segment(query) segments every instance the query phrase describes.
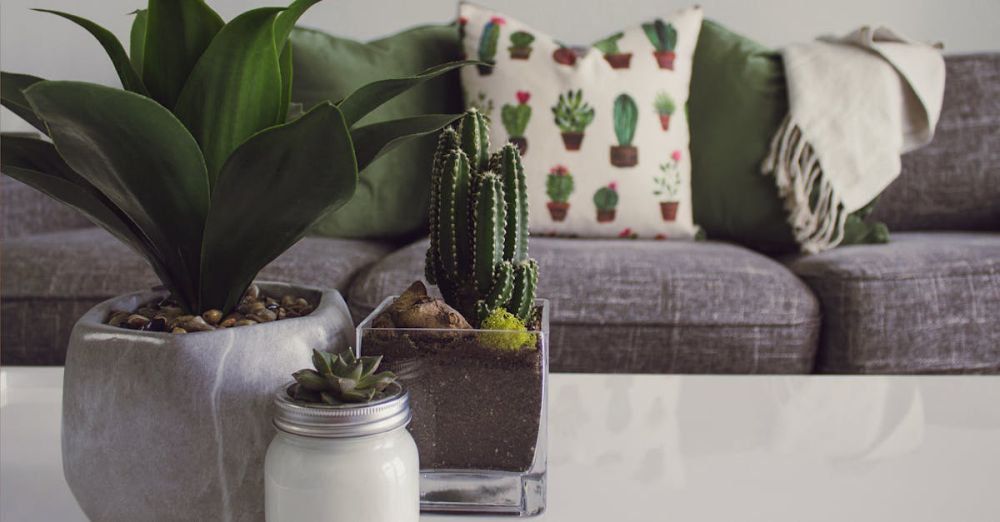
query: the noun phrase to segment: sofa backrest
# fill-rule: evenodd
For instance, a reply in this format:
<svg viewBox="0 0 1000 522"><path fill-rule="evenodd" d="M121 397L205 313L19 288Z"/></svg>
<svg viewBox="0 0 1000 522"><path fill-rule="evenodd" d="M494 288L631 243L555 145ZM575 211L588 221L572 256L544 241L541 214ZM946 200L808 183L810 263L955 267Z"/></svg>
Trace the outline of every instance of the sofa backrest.
<svg viewBox="0 0 1000 522"><path fill-rule="evenodd" d="M0 178L0 239L10 239L40 233L82 228L92 226L92 223L76 210L52 199L38 191L3 174Z"/></svg>
<svg viewBox="0 0 1000 522"><path fill-rule="evenodd" d="M934 139L929 145L902 156L902 174L885 191L876 205L872 218L886 223L890 230L1000 230L1000 53L946 56L947 72L943 108Z"/></svg>

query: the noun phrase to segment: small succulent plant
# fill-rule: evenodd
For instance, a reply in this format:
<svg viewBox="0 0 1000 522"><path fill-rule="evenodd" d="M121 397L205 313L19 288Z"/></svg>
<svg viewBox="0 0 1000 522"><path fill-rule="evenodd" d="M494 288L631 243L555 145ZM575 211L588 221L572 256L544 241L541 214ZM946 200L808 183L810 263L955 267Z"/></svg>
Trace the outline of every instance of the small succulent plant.
<svg viewBox="0 0 1000 522"><path fill-rule="evenodd" d="M375 373L382 361L382 356L364 356L356 359L353 350L349 348L338 354L314 350L312 360L315 369L302 369L293 374L295 381L287 390L288 396L298 401L332 405L368 402L380 398L384 390L396 381L396 375L388 371Z"/></svg>
<svg viewBox="0 0 1000 522"><path fill-rule="evenodd" d="M562 133L579 133L584 132L585 128L593 121L595 115L594 110L582 99L582 91L578 89L577 91L570 90L565 93L560 94L556 105L552 107L552 112L554 116L556 124Z"/></svg>

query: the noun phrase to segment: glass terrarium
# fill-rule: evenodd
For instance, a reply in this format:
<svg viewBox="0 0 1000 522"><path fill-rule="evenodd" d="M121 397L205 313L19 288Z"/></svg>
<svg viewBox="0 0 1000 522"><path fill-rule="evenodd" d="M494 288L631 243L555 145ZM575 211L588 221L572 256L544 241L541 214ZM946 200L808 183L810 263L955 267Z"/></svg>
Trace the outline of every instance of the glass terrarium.
<svg viewBox="0 0 1000 522"><path fill-rule="evenodd" d="M549 304L546 300L536 300L536 316L528 331L457 329L375 328L375 320L396 298L391 296L381 303L357 328L357 355L383 355L383 368L394 371L411 395L413 418L409 428L418 446L421 469L421 510L425 512L502 514L527 516L539 514L545 509Z"/></svg>

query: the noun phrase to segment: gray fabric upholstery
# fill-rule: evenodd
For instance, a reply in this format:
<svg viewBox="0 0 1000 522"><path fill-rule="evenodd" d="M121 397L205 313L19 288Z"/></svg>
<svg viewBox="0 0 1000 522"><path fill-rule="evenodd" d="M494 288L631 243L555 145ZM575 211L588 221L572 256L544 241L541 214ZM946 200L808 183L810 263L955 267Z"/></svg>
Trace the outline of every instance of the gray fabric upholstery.
<svg viewBox="0 0 1000 522"><path fill-rule="evenodd" d="M92 227L92 223L76 210L60 203L16 180L4 175L0 175L0 238L7 239L26 236L31 234Z"/></svg>
<svg viewBox="0 0 1000 522"><path fill-rule="evenodd" d="M540 263L539 297L551 300L551 367L553 371L619 372L802 373L811 371L819 326L818 303L807 287L781 265L765 257L736 246L714 242L589 240L532 238L531 255ZM427 242L422 241L400 250L370 268L353 283L348 298L357 320L368 314L384 297L398 293L421 275Z"/></svg>
<svg viewBox="0 0 1000 522"><path fill-rule="evenodd" d="M797 258L789 262L789 267L809 284L819 298L823 309L823 328L817 362L819 371L846 373L1000 372L1000 233L909 232L895 233L890 244L842 247L817 255Z"/></svg>
<svg viewBox="0 0 1000 522"><path fill-rule="evenodd" d="M901 176L885 190L875 207L872 219L885 222L891 231L914 230L987 230L1000 231L1000 53L948 56L946 88L942 112L934 140L927 146L903 156L903 166Z"/></svg>
<svg viewBox="0 0 1000 522"><path fill-rule="evenodd" d="M0 282L0 355L4 364L62 364L70 331L77 318L93 305L117 295L157 285L158 281L143 259L101 229L88 228L5 240L0 255L4 274ZM393 249L387 244L356 240L306 238L265 268L260 275L261 279L345 290L356 273L389 253Z"/></svg>

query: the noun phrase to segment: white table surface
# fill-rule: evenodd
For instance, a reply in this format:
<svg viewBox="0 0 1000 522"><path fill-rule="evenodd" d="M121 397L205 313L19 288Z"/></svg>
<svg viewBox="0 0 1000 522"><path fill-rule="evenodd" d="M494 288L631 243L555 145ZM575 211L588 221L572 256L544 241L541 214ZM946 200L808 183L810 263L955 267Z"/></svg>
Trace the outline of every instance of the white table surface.
<svg viewBox="0 0 1000 522"><path fill-rule="evenodd" d="M553 522L644 521L964 521L1000 521L1000 377L624 376L555 374L551 378L548 512L534 520ZM55 522L86 520L69 491L61 471L59 433L62 371L58 368L4 368L0 373L0 522L42 521ZM424 521L463 522L470 517L422 517Z"/></svg>

